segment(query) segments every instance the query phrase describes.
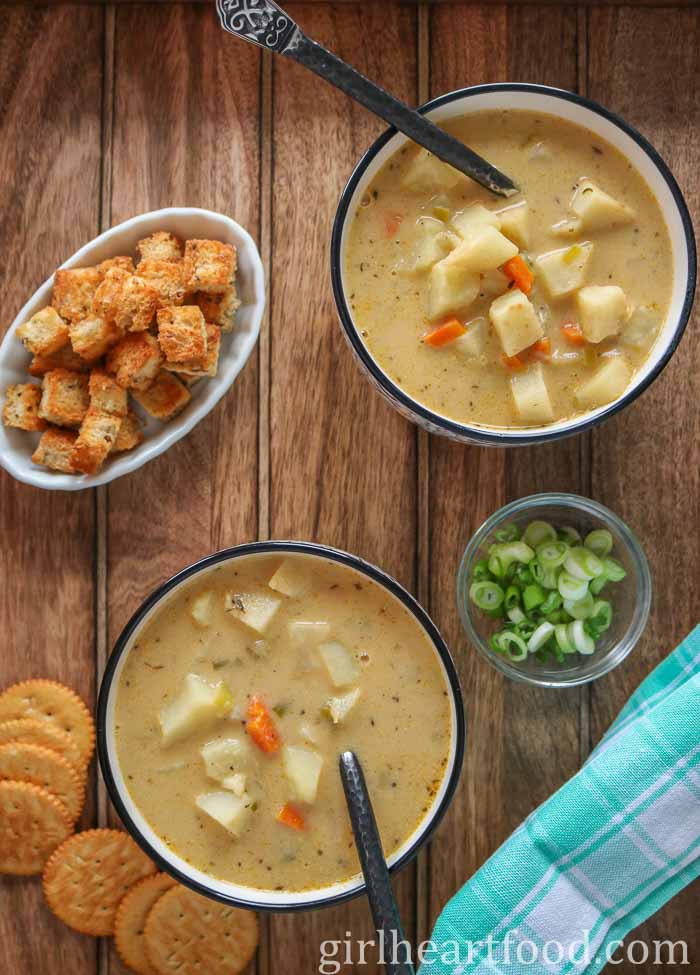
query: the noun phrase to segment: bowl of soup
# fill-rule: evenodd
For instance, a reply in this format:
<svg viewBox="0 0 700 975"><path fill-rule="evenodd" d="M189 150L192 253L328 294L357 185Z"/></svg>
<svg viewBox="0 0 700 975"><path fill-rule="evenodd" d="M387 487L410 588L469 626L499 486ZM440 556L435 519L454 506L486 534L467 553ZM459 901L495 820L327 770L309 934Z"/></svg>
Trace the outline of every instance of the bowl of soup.
<svg viewBox="0 0 700 975"><path fill-rule="evenodd" d="M334 224L331 249L332 282L342 329L363 369L400 412L429 430L461 441L493 445L513 445L543 442L583 431L629 404L659 375L678 345L690 315L695 287L695 241L687 207L673 176L654 148L632 127L592 101L566 91L535 85L495 84L454 91L425 104L420 110L510 176L520 191L509 199L498 198L392 129L380 137L363 156L343 192Z"/></svg>
<svg viewBox="0 0 700 975"><path fill-rule="evenodd" d="M221 551L185 569L150 595L123 630L109 659L98 702L98 753L107 788L125 827L159 866L201 894L240 906L281 911L313 908L346 899L364 890L338 768L340 753L353 749L363 766L390 871L407 864L432 833L451 800L461 770L465 730L459 681L448 649L428 615L400 585L382 571L347 553L311 543L274 541L248 544Z"/></svg>

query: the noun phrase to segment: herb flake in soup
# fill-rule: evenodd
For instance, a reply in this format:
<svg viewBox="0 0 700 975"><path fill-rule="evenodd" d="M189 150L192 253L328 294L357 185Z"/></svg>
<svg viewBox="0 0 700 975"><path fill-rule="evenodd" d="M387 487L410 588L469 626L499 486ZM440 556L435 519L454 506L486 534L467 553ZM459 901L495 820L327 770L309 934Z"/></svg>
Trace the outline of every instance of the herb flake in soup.
<svg viewBox="0 0 700 975"><path fill-rule="evenodd" d="M381 370L410 397L436 413L465 424L507 428L541 426L578 416L619 398L648 357L669 307L672 277L671 243L659 205L643 178L619 151L585 128L555 117L516 110L478 112L449 122L444 127L517 181L522 193L506 204L422 149L409 143L392 156L377 173L350 222L344 257L344 288L358 332Z"/></svg>
<svg viewBox="0 0 700 975"><path fill-rule="evenodd" d="M320 888L348 880L360 871L338 770L338 754L352 748L363 764L385 850L389 856L407 840L430 811L447 769L451 745L450 700L444 673L433 645L412 614L383 587L355 570L320 556L289 554L244 556L195 575L160 606L137 636L120 675L115 707L115 739L120 767L131 797L156 834L179 856L216 879L255 888L293 891Z"/></svg>

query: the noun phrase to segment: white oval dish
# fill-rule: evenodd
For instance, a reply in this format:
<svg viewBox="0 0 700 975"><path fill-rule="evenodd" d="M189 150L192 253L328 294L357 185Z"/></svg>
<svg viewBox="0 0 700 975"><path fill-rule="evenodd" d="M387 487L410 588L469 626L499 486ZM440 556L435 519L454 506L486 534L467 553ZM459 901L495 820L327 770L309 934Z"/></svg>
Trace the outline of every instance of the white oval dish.
<svg viewBox="0 0 700 975"><path fill-rule="evenodd" d="M238 254L237 284L242 306L237 310L235 332L223 336L217 377L200 381L192 387L192 399L183 412L166 424L149 417L134 403L134 408L145 421L143 443L136 448L108 459L97 475L73 475L52 471L34 464L30 459L40 435L0 425L0 465L19 481L48 490L79 490L104 484L135 470L162 453L192 430L197 423L210 412L231 386L252 352L259 334L265 305L265 282L263 265L256 245L249 233L231 218L217 212L196 208L163 208L136 216L106 231L81 248L60 267L67 268L93 265L115 255L136 254L136 242L158 230L170 231L182 239L198 238L218 240L236 246ZM35 292L16 317L0 345L0 392L12 384L33 381L27 370L31 357L14 334L17 327L50 302L54 276L50 276Z"/></svg>

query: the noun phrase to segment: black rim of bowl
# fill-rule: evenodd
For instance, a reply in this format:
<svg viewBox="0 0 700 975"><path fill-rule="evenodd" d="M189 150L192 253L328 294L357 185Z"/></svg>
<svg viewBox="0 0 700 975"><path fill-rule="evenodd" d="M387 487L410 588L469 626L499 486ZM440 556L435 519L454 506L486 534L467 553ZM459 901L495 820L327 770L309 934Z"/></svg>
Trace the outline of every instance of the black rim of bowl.
<svg viewBox="0 0 700 975"><path fill-rule="evenodd" d="M96 714L98 756L101 769L112 803L129 833L143 850L160 868L197 893L219 901L252 910L278 912L304 911L334 905L366 893L364 881L356 889L299 903L277 904L222 894L188 876L151 846L129 814L113 775L107 745L107 706L118 664L132 636L151 609L171 591L188 578L221 562L248 555L290 552L313 555L334 561L360 572L384 587L408 609L426 633L444 666L455 710L455 749L454 760L444 794L427 827L405 853L390 868L391 875L411 861L437 828L452 800L460 777L464 754L466 733L463 701L457 671L449 649L432 620L414 597L389 575L359 557L334 548L315 543L281 540L247 543L216 552L186 567L154 590L129 620L116 641L105 670L100 688ZM294 898L294 891L287 896Z"/></svg>
<svg viewBox="0 0 700 975"><path fill-rule="evenodd" d="M378 365L359 336L347 303L342 282L341 241L353 195L368 166L387 143L398 133L392 126L379 136L362 157L350 177L341 196L333 226L331 241L331 279L338 314L346 336L359 359L368 372L390 399L431 426L457 438L487 445L508 446L524 446L556 440L582 432L614 415L635 400L658 376L672 357L683 335L691 313L696 283L696 249L692 223L684 197L671 171L656 149L633 127L619 116L593 101L573 92L548 86L523 83L497 83L468 87L443 94L421 105L417 110L423 114L456 100L481 94L499 92L528 92L552 96L579 105L599 115L621 129L646 153L665 181L673 198L682 222L688 256L687 279L684 301L675 330L661 358L645 378L595 417L585 416L564 429L517 435L496 429L462 424L436 413L410 397L388 377Z"/></svg>

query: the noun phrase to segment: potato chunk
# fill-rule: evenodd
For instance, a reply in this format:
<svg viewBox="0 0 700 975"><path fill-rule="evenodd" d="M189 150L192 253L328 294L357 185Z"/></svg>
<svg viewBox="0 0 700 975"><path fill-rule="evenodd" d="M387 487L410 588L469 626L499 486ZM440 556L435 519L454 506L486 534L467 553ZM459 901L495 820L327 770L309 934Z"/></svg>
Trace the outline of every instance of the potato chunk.
<svg viewBox="0 0 700 975"><path fill-rule="evenodd" d="M661 316L658 308L651 306L637 306L630 315L624 327L620 340L626 345L634 347L641 347L651 341L658 331L661 321Z"/></svg>
<svg viewBox="0 0 700 975"><path fill-rule="evenodd" d="M498 211L501 232L521 249L527 249L530 245L529 220L529 209L526 200Z"/></svg>
<svg viewBox="0 0 700 975"><path fill-rule="evenodd" d="M253 799L248 795L239 796L230 791L200 794L195 801L198 808L236 837L240 836L253 810Z"/></svg>
<svg viewBox="0 0 700 975"><path fill-rule="evenodd" d="M510 381L513 398L518 415L522 422L534 424L547 423L553 421L553 411L543 373L542 364L538 362L529 366L525 372L513 374Z"/></svg>
<svg viewBox="0 0 700 975"><path fill-rule="evenodd" d="M549 252L536 258L535 264L537 276L543 283L547 291L552 298L564 297L583 285L588 264L593 252L593 243L585 242Z"/></svg>
<svg viewBox="0 0 700 975"><path fill-rule="evenodd" d="M445 260L448 264L458 266L466 271L476 273L491 271L501 266L518 253L518 248L493 226L485 226L478 230L450 253Z"/></svg>
<svg viewBox="0 0 700 975"><path fill-rule="evenodd" d="M419 193L434 190L449 190L457 185L466 178L460 172L453 168L425 149L421 148L413 158L402 179L402 188Z"/></svg>
<svg viewBox="0 0 700 975"><path fill-rule="evenodd" d="M580 288L576 297L581 328L587 341L597 343L608 337L619 333L626 320L628 308L625 294L619 286L598 286L592 285Z"/></svg>
<svg viewBox="0 0 700 975"><path fill-rule="evenodd" d="M226 593L224 610L257 633L264 634L282 604L282 599L273 596L254 593Z"/></svg>
<svg viewBox="0 0 700 975"><path fill-rule="evenodd" d="M188 673L185 678L183 687L179 694L159 712L158 718L162 733L163 743L167 745L179 740L226 716L233 706L233 697L227 685L221 681L213 685L193 673Z"/></svg>
<svg viewBox="0 0 700 975"><path fill-rule="evenodd" d="M268 582L269 587L291 598L301 597L309 592L313 585L313 578L310 573L304 570L296 561L287 559L283 561Z"/></svg>
<svg viewBox="0 0 700 975"><path fill-rule="evenodd" d="M339 642L334 641L320 645L319 650L322 659L332 683L337 687L342 687L356 682L360 675L360 668L355 658L349 650Z"/></svg>
<svg viewBox="0 0 700 975"><path fill-rule="evenodd" d="M421 217L416 221L417 235L417 242L413 251L412 260L409 266L411 271L420 272L428 270L452 251L459 241L458 236L445 229L445 224L441 221L431 217Z"/></svg>
<svg viewBox="0 0 700 975"><path fill-rule="evenodd" d="M575 393L575 398L578 405L583 408L593 409L611 402L623 394L629 383L631 376L630 368L622 356L614 356L605 359L590 379L579 387Z"/></svg>
<svg viewBox="0 0 700 975"><path fill-rule="evenodd" d="M504 353L508 356L513 356L534 343L544 335L543 327L534 307L526 295L516 288L493 300L489 310L489 316L501 343Z"/></svg>
<svg viewBox="0 0 700 975"><path fill-rule="evenodd" d="M198 595L193 601L190 608L190 614L195 623L201 627L205 628L211 625L213 611L214 597L214 592L211 590L206 590Z"/></svg>
<svg viewBox="0 0 700 975"><path fill-rule="evenodd" d="M482 317L478 317L465 324L467 332L454 340L451 347L459 354L468 358L475 358L481 355L484 349L486 339L487 327L486 319Z"/></svg>
<svg viewBox="0 0 700 975"><path fill-rule="evenodd" d="M361 692L360 688L356 688L344 695L329 698L323 710L331 720L334 725L341 723L346 719L359 700Z"/></svg>
<svg viewBox="0 0 700 975"><path fill-rule="evenodd" d="M201 748L200 753L203 760L206 774L209 778L222 783L231 776L244 770L250 760L250 748L247 742L233 738L217 739L208 742Z"/></svg>
<svg viewBox="0 0 700 975"><path fill-rule="evenodd" d="M498 230L502 229L498 213L489 210L481 204L473 204L453 216L451 220L452 225L459 235L466 240L485 228L491 226Z"/></svg>
<svg viewBox="0 0 700 975"><path fill-rule="evenodd" d="M579 220L579 228L583 230L596 231L631 222L635 216L634 211L625 204L615 199L604 191L589 179L583 178L577 183L570 205L570 209L575 219Z"/></svg>
<svg viewBox="0 0 700 975"><path fill-rule="evenodd" d="M432 321L465 308L473 302L479 294L480 280L478 274L467 272L460 266L448 263L448 257L434 265L430 271L429 280L427 313L428 318Z"/></svg>
<svg viewBox="0 0 700 975"><path fill-rule="evenodd" d="M309 804L316 801L319 780L323 765L323 758L316 752L302 746L284 746L282 753L284 772L293 790L295 798Z"/></svg>
<svg viewBox="0 0 700 975"><path fill-rule="evenodd" d="M323 640L327 640L331 633L331 628L329 623L325 621L315 620L292 620L287 625L287 631L290 639L295 646L314 645L319 643Z"/></svg>

